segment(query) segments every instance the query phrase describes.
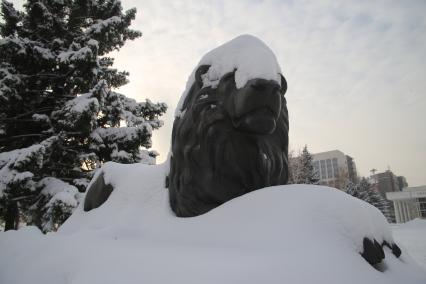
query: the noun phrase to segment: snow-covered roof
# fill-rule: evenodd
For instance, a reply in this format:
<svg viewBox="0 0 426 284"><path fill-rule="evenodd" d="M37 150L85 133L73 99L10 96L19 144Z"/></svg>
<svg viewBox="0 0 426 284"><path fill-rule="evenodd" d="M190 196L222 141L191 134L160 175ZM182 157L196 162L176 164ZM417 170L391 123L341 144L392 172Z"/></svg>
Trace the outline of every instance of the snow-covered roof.
<svg viewBox="0 0 426 284"><path fill-rule="evenodd" d="M204 87L209 87L216 88L221 77L226 74L235 70L235 82L237 88L241 88L251 79L258 78L275 81L279 84L281 84L280 76L281 70L275 55L269 47L261 40L251 35L242 35L212 50L204 55L191 74L186 85L186 88L181 97L176 109L175 116L181 116L183 103L191 87L195 81L195 73L199 66L206 65L211 65L208 71L203 77L203 83Z"/></svg>

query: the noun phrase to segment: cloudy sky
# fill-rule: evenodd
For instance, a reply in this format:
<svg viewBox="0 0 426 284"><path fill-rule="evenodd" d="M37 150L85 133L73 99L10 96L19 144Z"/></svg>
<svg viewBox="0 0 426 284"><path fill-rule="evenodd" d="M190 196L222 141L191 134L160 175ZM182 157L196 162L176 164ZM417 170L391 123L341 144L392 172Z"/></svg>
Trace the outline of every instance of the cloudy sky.
<svg viewBox="0 0 426 284"><path fill-rule="evenodd" d="M160 152L159 162L165 159L169 148L174 109L185 86L186 81L193 68L206 52L241 34L251 34L260 38L275 52L289 86L287 97L290 119L290 146L296 151L306 144L312 153L338 149L354 158L360 175L368 175L371 168L383 171L389 168L396 174L406 176L409 184L413 186L426 184L426 19L426 1L421 0L397 1L290 1L279 0L273 1L249 0L200 1L121 0L125 9L136 7L139 11L132 27L143 32L143 37L128 44L115 54L117 68L130 71L130 83L119 90L123 93L138 100L149 98L153 101L166 102L170 107L164 119L165 126L154 134L153 148Z"/></svg>
<svg viewBox="0 0 426 284"><path fill-rule="evenodd" d="M337 149L355 158L360 175L368 175L371 168L383 171L389 168L396 174L406 176L410 185L426 185L426 30L426 1L293 1L154 1L123 0L123 6L127 8L136 7L139 11L132 27L143 31L143 37L126 45L116 56L116 67L130 71L130 83L119 90L127 95L141 100L147 97L154 101L166 102L170 109L164 118L165 126L154 135L153 147L161 153L160 161L165 159L169 148L174 109L193 68L207 51L241 34L252 34L263 40L275 52L289 85L287 96L290 119L290 148L297 150L306 144L312 153Z"/></svg>

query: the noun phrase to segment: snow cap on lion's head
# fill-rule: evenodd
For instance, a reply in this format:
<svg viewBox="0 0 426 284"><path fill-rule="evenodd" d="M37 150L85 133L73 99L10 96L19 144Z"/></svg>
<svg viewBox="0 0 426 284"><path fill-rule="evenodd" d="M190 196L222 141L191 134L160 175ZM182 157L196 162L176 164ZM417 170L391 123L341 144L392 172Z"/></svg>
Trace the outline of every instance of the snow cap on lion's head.
<svg viewBox="0 0 426 284"><path fill-rule="evenodd" d="M288 114L284 95L287 89L287 85L273 52L260 40L252 36L245 35L236 38L211 51L204 56L189 78L187 86L178 106L173 127L168 183L171 207L178 216L195 216L206 212L233 198L259 188L286 183L288 175Z"/></svg>
<svg viewBox="0 0 426 284"><path fill-rule="evenodd" d="M260 78L268 80L274 80L281 85L280 73L281 75L281 69L278 63L275 55L269 47L261 40L251 35L242 35L212 50L204 55L191 74L187 82L186 87L178 103L175 113L175 117L179 117L184 111L183 104L187 95L194 83L197 69L201 66L206 65L211 66L203 77L203 83L204 87L212 86L214 89L219 82L220 78L224 75L235 70L235 84L238 89L242 88L250 79Z"/></svg>

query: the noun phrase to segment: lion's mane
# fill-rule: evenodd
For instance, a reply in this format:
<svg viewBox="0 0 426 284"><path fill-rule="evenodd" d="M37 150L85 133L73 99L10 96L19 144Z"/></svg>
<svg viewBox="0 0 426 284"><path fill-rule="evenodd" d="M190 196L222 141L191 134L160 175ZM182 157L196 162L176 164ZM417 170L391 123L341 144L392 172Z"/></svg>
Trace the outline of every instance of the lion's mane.
<svg viewBox="0 0 426 284"><path fill-rule="evenodd" d="M173 125L172 144L168 182L171 208L179 216L194 216L202 214L233 198L254 190L269 186L286 184L288 179L288 113L285 99L283 95L280 113L275 131L267 135L260 135L238 130L233 126L230 115L225 106L230 96L238 95L239 90L236 89L232 73L223 76L217 88L203 88L202 82L195 82L187 95L182 108L184 112L180 117L176 117ZM206 67L202 67L200 72L205 72Z"/></svg>

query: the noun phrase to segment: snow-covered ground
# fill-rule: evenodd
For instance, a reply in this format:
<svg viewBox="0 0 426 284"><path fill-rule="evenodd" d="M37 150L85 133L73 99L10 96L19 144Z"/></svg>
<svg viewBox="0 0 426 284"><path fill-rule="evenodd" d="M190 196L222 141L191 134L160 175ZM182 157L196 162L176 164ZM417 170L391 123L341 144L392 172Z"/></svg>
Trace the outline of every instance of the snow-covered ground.
<svg viewBox="0 0 426 284"><path fill-rule="evenodd" d="M426 274L426 219L416 219L411 221L404 224L395 224L391 225L392 230L395 241L399 244L402 249L407 251L416 262L421 266L422 266Z"/></svg>
<svg viewBox="0 0 426 284"><path fill-rule="evenodd" d="M84 212L80 207L58 232L44 235L33 226L0 234L0 283L14 284L85 283L204 283L328 283L384 283L426 283L426 274L409 255L412 248L415 252L423 244L415 243L409 250L409 234L403 235L410 230L416 234L423 234L426 230L421 221L415 221L419 224L409 229L409 224L395 228L396 240L404 245L401 258L397 258L385 248L386 257L381 272L369 265L360 255L363 236L393 242L392 233L383 216L377 209L338 190L320 186L298 185L279 186L261 189L232 200L201 216L190 218L175 218L168 205L168 195L164 185L164 176L168 166L124 165L109 163L103 168L105 179L114 185L114 190L105 204L89 212ZM415 235L414 239L421 242L419 235Z"/></svg>

